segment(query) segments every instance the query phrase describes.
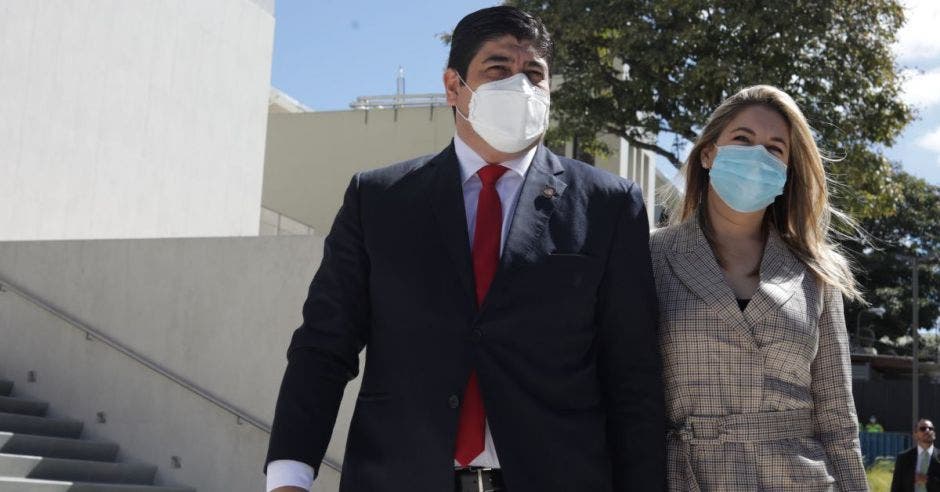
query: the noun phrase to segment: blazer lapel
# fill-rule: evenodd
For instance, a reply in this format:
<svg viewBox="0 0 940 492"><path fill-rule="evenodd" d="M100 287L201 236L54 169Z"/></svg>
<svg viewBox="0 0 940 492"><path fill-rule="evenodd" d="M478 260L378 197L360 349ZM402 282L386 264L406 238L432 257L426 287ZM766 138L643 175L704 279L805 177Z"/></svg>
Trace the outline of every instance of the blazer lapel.
<svg viewBox="0 0 940 492"><path fill-rule="evenodd" d="M500 270L509 270L522 263L535 261L538 256L536 245L554 210L556 201L561 197L567 185L559 177L564 171L557 158L540 145L533 159L519 194L500 262Z"/></svg>
<svg viewBox="0 0 940 492"><path fill-rule="evenodd" d="M559 177L564 173L564 169L556 157L540 144L528 170L517 200L500 260L500 265L483 306L501 290L511 272L524 264L533 263L546 253L538 248L539 239L546 227L558 201L568 185Z"/></svg>
<svg viewBox="0 0 940 492"><path fill-rule="evenodd" d="M475 293L470 249L459 163L452 143L445 150L433 158L429 163L434 169L430 187L430 196L431 208L441 235L442 242L455 267L459 282L471 299L475 301Z"/></svg>
<svg viewBox="0 0 940 492"><path fill-rule="evenodd" d="M753 326L773 312L778 310L793 296L805 275L805 266L795 257L775 230L770 230L760 268L760 281L758 289L744 312L745 319Z"/></svg>
<svg viewBox="0 0 940 492"><path fill-rule="evenodd" d="M743 339L753 345L755 341L750 329L737 303L733 292L725 280L724 275L700 227L698 218L686 222L676 239L673 252L668 258L675 274L689 290L703 301L711 311L735 329Z"/></svg>

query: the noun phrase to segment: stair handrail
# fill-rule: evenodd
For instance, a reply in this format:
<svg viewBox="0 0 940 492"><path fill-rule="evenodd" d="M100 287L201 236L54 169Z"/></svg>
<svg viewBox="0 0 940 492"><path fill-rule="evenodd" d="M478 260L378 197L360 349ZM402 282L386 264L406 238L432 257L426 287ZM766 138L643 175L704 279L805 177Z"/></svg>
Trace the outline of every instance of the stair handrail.
<svg viewBox="0 0 940 492"><path fill-rule="evenodd" d="M204 389L158 364L98 330L74 318L29 292L0 277L0 292L9 291L85 333L87 338L95 339L114 349L142 365L166 378L187 390L199 396L236 417L239 423L245 422L268 434L271 434L271 426L250 415L245 411L240 409L216 396ZM331 460L324 458L321 463L336 471L341 473L341 466Z"/></svg>

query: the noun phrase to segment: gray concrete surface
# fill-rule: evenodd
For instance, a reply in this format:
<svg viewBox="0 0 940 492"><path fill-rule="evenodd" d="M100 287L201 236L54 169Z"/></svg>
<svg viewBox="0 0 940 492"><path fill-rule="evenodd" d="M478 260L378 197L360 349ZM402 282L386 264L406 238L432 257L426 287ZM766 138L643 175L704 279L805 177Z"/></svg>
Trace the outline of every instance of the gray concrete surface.
<svg viewBox="0 0 940 492"><path fill-rule="evenodd" d="M98 330L264 422L270 423L291 332L301 323L300 308L322 253L322 236L22 242L0 243L0 277L30 292L69 315ZM268 436L100 342L87 340L85 334L7 291L0 294L0 377L15 381L17 394L50 401L52 414L85 421L85 437L118 442L122 461L157 464L157 484L194 486L201 491L252 491L263 489L262 467ZM327 457L340 463L358 382L349 385ZM338 475L323 466L315 491L337 491ZM28 371L34 371L36 382L27 382ZM98 423L98 412L104 412L106 423ZM173 457L179 457L180 468L173 468Z"/></svg>

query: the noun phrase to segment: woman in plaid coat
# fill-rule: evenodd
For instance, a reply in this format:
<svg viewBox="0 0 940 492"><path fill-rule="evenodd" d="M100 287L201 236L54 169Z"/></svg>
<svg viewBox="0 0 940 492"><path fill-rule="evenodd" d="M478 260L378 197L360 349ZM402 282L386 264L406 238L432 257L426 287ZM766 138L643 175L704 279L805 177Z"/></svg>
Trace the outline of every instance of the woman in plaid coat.
<svg viewBox="0 0 940 492"><path fill-rule="evenodd" d="M668 478L671 491L868 491L858 440L857 419L852 396L849 345L844 319L842 297L861 299L848 263L827 236L831 216L851 221L829 205L823 162L803 114L788 95L770 86L753 86L729 97L712 115L689 156L685 170L686 194L674 216L675 225L654 232L651 247L659 301L667 417L672 430L668 434Z"/></svg>

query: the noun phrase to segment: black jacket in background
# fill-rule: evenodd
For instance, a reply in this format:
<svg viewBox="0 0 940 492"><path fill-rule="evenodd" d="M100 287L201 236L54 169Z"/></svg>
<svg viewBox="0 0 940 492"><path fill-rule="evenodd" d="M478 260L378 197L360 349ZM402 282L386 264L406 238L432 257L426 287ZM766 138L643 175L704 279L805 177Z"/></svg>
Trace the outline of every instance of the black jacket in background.
<svg viewBox="0 0 940 492"><path fill-rule="evenodd" d="M914 479L918 448L916 446L897 455L891 487L891 492L913 492L914 488ZM935 446L927 473L928 477L927 488L928 492L940 492L940 454Z"/></svg>

